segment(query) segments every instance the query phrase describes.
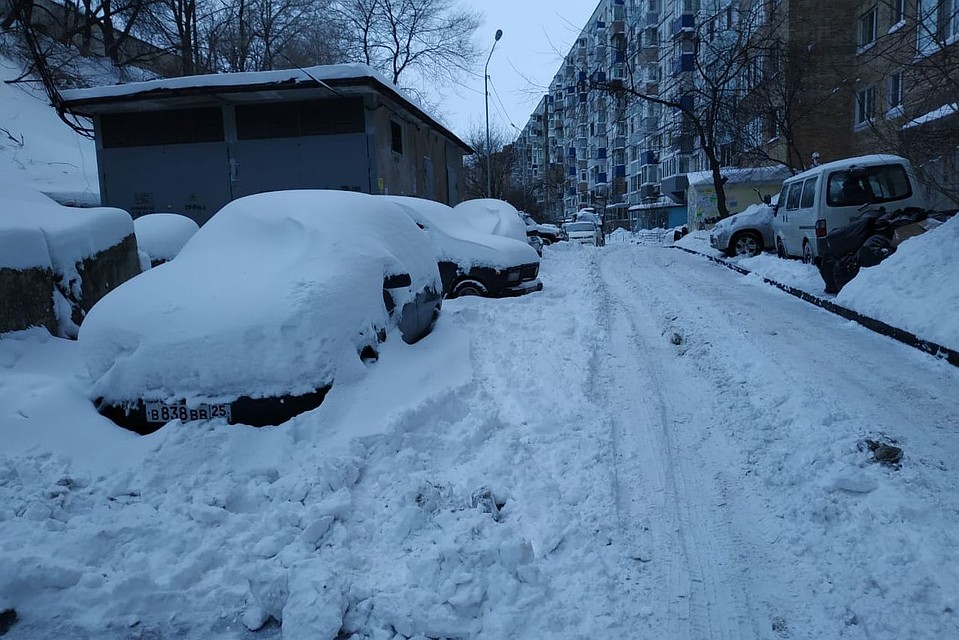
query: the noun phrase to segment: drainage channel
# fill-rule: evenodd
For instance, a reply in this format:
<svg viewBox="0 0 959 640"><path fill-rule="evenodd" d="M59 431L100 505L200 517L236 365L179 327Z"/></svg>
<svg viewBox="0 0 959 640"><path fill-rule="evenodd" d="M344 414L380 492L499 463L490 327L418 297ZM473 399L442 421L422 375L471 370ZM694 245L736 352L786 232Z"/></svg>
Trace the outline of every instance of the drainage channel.
<svg viewBox="0 0 959 640"><path fill-rule="evenodd" d="M907 331L849 309L796 288L765 277L760 276L764 282L805 301L844 318L855 322L868 329L943 360L954 366L959 367L959 352L939 344L921 338ZM695 255L700 256L745 275L752 274L749 270L716 257L683 247L675 246L671 247Z"/></svg>

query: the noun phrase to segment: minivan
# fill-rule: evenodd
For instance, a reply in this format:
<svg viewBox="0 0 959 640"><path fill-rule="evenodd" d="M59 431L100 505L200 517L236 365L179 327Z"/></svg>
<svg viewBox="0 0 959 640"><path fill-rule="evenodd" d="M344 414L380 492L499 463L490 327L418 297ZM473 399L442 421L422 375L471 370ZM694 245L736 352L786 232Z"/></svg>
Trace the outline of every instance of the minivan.
<svg viewBox="0 0 959 640"><path fill-rule="evenodd" d="M847 225L857 219L865 210L882 207L891 211L908 207L925 207L924 201L911 165L905 158L891 155L876 154L840 160L815 167L785 180L775 209L773 222L777 254L781 257L800 257L806 263L818 262L821 253L820 246L828 232Z"/></svg>

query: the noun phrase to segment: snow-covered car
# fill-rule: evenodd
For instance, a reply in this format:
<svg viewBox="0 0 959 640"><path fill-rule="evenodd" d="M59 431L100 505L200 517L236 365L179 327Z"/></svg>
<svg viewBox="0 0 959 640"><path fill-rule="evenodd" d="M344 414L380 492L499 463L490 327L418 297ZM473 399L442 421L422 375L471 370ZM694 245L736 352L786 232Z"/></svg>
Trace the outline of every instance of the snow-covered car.
<svg viewBox="0 0 959 640"><path fill-rule="evenodd" d="M156 266L173 259L186 243L197 231L199 227L194 220L184 215L173 213L154 213L141 216L134 220L134 227L139 250L147 255L151 266Z"/></svg>
<svg viewBox="0 0 959 640"><path fill-rule="evenodd" d="M564 224L563 229L570 243L582 244L596 246L602 246L603 242L603 235L600 226L594 222L590 221L576 221Z"/></svg>
<svg viewBox="0 0 959 640"><path fill-rule="evenodd" d="M442 284L428 237L396 205L376 196L342 191L303 190L250 195L227 204L190 239L175 258L118 287L92 309L79 332L79 347L92 379L92 396L100 412L118 424L149 434L172 420L220 419L254 426L275 425L318 406L338 377L354 377L378 357L379 344L394 334L412 344L430 332L441 308Z"/></svg>
<svg viewBox="0 0 959 640"><path fill-rule="evenodd" d="M444 294L450 298L469 295L475 295L493 298L514 297L542 290L543 285L538 276L540 261L536 251L524 241L483 232L446 205L435 201L403 196L378 196L401 205L413 221L426 232L432 243L443 284Z"/></svg>
<svg viewBox="0 0 959 640"><path fill-rule="evenodd" d="M491 198L483 198L464 201L453 207L454 214L461 218L478 232L510 238L523 242L527 242L527 233L526 224L515 207L505 201Z"/></svg>
<svg viewBox="0 0 959 640"><path fill-rule="evenodd" d="M545 224L539 223L529 214L521 211L520 214L527 226L526 232L528 237L539 237L545 247L554 243L566 240L565 235L560 227L552 224Z"/></svg>
<svg viewBox="0 0 959 640"><path fill-rule="evenodd" d="M775 248L775 233L773 227L773 207L765 204L753 204L743 211L718 221L709 232L710 245L730 257L735 256L751 257Z"/></svg>

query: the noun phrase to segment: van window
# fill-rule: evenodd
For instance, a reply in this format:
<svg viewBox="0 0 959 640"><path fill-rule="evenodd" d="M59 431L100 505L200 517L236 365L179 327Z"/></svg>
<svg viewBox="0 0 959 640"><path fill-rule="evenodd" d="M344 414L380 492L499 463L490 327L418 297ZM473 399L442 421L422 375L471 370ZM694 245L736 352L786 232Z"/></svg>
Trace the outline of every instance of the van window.
<svg viewBox="0 0 959 640"><path fill-rule="evenodd" d="M888 164L834 172L830 174L828 179L827 202L828 206L859 206L867 204L888 202L911 197L912 189L907 173L901 164Z"/></svg>
<svg viewBox="0 0 959 640"><path fill-rule="evenodd" d="M818 177L814 177L806 180L804 183L799 207L804 209L806 208L810 208L814 205L816 188L818 183Z"/></svg>
<svg viewBox="0 0 959 640"><path fill-rule="evenodd" d="M798 208L803 184L802 182L797 182L790 185L786 203L786 210L794 210Z"/></svg>

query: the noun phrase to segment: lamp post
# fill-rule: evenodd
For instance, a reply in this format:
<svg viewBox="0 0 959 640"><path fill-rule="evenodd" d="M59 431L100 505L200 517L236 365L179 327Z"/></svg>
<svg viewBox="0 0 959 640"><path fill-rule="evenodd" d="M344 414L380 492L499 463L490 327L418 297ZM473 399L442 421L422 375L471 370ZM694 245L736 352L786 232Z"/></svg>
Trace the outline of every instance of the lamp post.
<svg viewBox="0 0 959 640"><path fill-rule="evenodd" d="M500 28L495 33L494 42L491 48L484 70L485 117L486 121L486 140L487 144L486 153L487 183L486 194L487 198L491 198L491 143L489 121L489 108L488 69L489 63L497 42L501 39L503 32Z"/></svg>

